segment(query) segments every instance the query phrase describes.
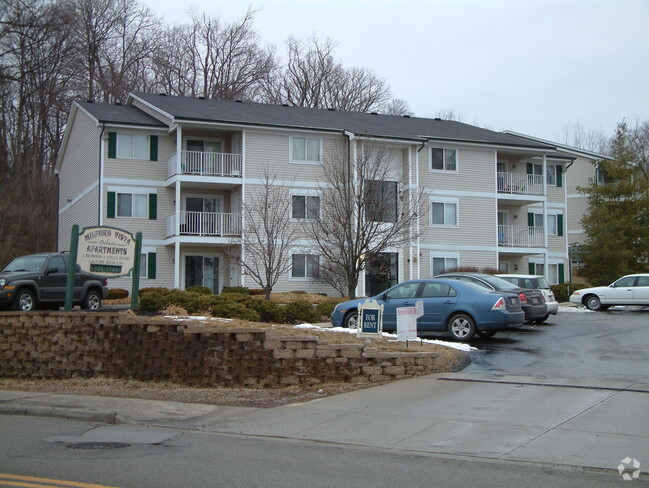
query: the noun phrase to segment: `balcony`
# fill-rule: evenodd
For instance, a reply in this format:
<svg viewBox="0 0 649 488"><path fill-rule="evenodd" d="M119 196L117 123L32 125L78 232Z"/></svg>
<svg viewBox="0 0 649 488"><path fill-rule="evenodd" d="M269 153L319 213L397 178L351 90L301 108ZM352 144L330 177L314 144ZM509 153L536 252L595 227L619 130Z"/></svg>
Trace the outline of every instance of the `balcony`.
<svg viewBox="0 0 649 488"><path fill-rule="evenodd" d="M172 155L168 160L168 169L167 178L177 175L209 176L218 177L242 177L242 154L221 153L192 151L181 151L179 158L177 154Z"/></svg>
<svg viewBox="0 0 649 488"><path fill-rule="evenodd" d="M533 226L535 227L526 226L498 225L498 245L504 247L539 248L545 246L544 231L543 227Z"/></svg>
<svg viewBox="0 0 649 488"><path fill-rule="evenodd" d="M543 175L531 175L520 173L497 172L497 180L498 184L497 191L501 193L527 195L533 195L538 196L543 195Z"/></svg>
<svg viewBox="0 0 649 488"><path fill-rule="evenodd" d="M218 237L235 237L241 235L241 213L233 213L201 212L189 211L181 211L179 216L180 220L180 230L178 235L185 236ZM176 236L176 214L166 217L167 237Z"/></svg>

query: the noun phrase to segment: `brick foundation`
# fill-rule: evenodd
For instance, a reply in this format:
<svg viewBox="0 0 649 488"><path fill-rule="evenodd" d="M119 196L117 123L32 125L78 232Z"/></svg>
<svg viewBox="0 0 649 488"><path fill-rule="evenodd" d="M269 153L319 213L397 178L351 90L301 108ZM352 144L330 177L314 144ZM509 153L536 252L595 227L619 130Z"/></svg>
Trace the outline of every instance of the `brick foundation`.
<svg viewBox="0 0 649 488"><path fill-rule="evenodd" d="M236 328L205 328L181 321L172 322L153 319L143 322L137 318L112 313L50 312L20 313L0 313L0 376L11 378L51 378L98 377L132 379L144 381L167 381L190 386L267 387L334 382L389 381L439 371L441 358L435 353L383 353L374 348L353 344L331 344L316 337L280 336L264 329Z"/></svg>

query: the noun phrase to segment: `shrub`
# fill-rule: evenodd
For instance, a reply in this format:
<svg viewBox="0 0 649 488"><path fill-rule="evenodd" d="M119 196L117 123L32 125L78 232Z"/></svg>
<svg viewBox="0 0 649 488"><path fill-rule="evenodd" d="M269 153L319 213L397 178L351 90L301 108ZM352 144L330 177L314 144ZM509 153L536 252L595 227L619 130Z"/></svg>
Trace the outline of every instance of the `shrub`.
<svg viewBox="0 0 649 488"><path fill-rule="evenodd" d="M160 291L169 290L168 288L158 287L148 287L146 288L140 288L139 291L139 296L152 292Z"/></svg>
<svg viewBox="0 0 649 488"><path fill-rule="evenodd" d="M266 322L283 322L285 318L285 313L284 308L273 302L264 300L254 299L251 302L252 306L259 316L259 320Z"/></svg>
<svg viewBox="0 0 649 488"><path fill-rule="evenodd" d="M222 288L221 294L239 293L242 294L250 295L250 291L247 287L239 286L227 286Z"/></svg>
<svg viewBox="0 0 649 488"><path fill-rule="evenodd" d="M256 310L248 307L245 304L236 302L228 299L227 295L225 296L217 296L212 305L211 306L212 315L216 317L229 318L234 318L252 321L258 321L260 317Z"/></svg>
<svg viewBox="0 0 649 488"><path fill-rule="evenodd" d="M320 316L316 312L312 305L308 301L302 300L298 300L288 304L284 308L285 320L287 323L308 322L317 322L320 320Z"/></svg>
<svg viewBox="0 0 649 488"><path fill-rule="evenodd" d="M115 288L117 289L109 289L107 299L112 300L124 299L128 297L130 295L129 294L128 290Z"/></svg>
<svg viewBox="0 0 649 488"><path fill-rule="evenodd" d="M315 310L317 314L321 317L330 317L336 305L341 302L346 300L344 297L339 299L331 299L321 302L316 306Z"/></svg>
<svg viewBox="0 0 649 488"><path fill-rule="evenodd" d="M207 287L203 286L192 286L188 288L187 287L186 291L200 294L208 295L212 295L213 293L211 289Z"/></svg>
<svg viewBox="0 0 649 488"><path fill-rule="evenodd" d="M569 301L569 297L574 291L590 287L588 285L580 283L562 283L564 284L552 285L550 287L555 295L555 299L559 302L565 302Z"/></svg>

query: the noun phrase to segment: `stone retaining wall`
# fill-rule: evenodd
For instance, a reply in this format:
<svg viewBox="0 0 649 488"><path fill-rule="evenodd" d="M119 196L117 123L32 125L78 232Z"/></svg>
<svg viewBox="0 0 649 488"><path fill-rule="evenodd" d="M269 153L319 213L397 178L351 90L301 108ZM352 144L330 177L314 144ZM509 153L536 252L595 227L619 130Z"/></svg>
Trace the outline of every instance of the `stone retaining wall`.
<svg viewBox="0 0 649 488"><path fill-rule="evenodd" d="M316 384L328 382L379 382L405 378L440 371L442 358L436 353L384 353L372 348L354 344L331 344L316 337L278 336L264 329L202 327L186 322L172 322L152 319L143 323L140 318L110 313L54 312L19 313L0 313L0 376L14 378L52 378L97 377L133 379L145 381L167 381L192 386L227 386L272 387L301 384Z"/></svg>

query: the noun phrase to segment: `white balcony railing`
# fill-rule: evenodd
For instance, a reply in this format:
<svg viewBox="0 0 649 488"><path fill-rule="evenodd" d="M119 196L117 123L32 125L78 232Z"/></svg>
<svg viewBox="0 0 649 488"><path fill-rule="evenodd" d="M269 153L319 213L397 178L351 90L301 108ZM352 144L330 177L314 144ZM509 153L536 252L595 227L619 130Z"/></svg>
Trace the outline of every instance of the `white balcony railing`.
<svg viewBox="0 0 649 488"><path fill-rule="evenodd" d="M177 174L190 175L219 176L232 177L240 177L242 174L242 154L220 153L193 151L181 151L179 159L178 154L172 155L168 160L168 178Z"/></svg>
<svg viewBox="0 0 649 488"><path fill-rule="evenodd" d="M543 176L539 175L530 175L521 173L517 173L497 172L498 192L505 193L531 195L543 195Z"/></svg>
<svg viewBox="0 0 649 488"><path fill-rule="evenodd" d="M510 247L536 248L545 246L544 237L544 228L536 226L524 226L498 225L498 242L499 246Z"/></svg>
<svg viewBox="0 0 649 488"><path fill-rule="evenodd" d="M227 236L241 236L241 214L235 213L202 212L186 211L181 211L179 216L180 222L179 231L179 235L228 237ZM174 214L167 217L166 222L167 232L167 236L172 236L176 235L176 215Z"/></svg>

